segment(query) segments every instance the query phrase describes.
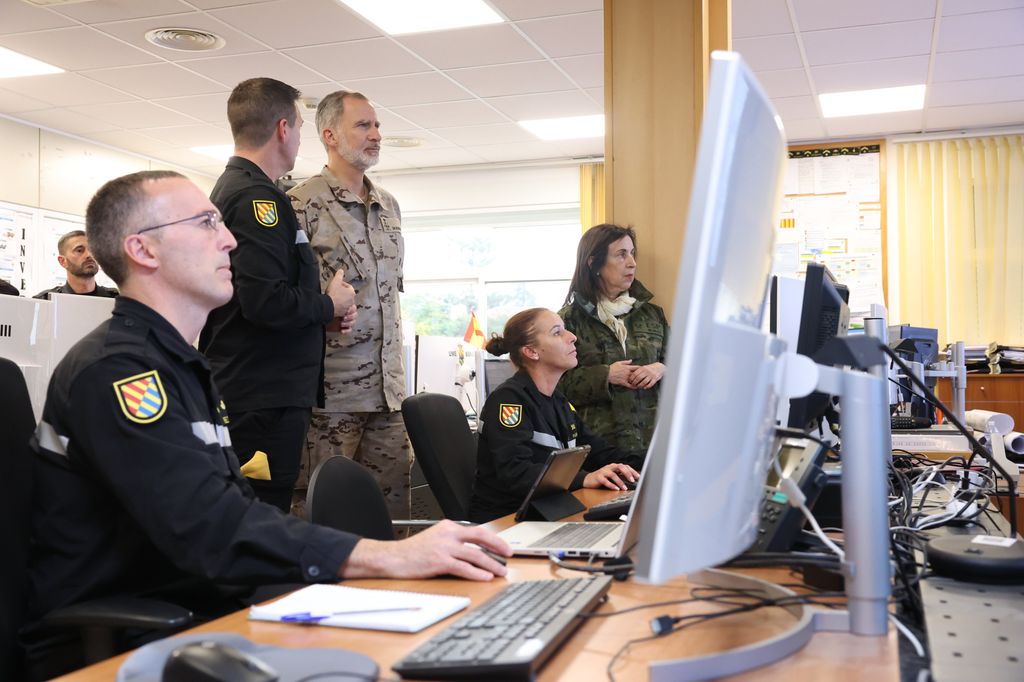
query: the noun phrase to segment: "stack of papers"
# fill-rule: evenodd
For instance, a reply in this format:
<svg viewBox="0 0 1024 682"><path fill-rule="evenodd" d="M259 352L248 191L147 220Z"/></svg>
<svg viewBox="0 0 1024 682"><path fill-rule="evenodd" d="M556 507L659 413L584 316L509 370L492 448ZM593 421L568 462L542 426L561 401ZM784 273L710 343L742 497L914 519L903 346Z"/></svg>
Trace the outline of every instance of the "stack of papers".
<svg viewBox="0 0 1024 682"><path fill-rule="evenodd" d="M471 603L468 597L397 591L364 589L345 586L317 584L303 588L267 605L250 607L250 620L276 621L308 625L312 624L339 627L406 632L417 632L467 607Z"/></svg>

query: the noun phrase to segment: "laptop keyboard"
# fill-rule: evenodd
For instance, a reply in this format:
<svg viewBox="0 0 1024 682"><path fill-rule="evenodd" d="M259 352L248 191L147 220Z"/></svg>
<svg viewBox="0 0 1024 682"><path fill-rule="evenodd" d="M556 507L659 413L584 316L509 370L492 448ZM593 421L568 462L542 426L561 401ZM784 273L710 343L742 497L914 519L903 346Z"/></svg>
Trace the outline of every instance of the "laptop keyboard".
<svg viewBox="0 0 1024 682"><path fill-rule="evenodd" d="M600 604L610 587L611 577L602 576L595 578L555 579L512 583L486 602L457 620L395 664L392 669L405 678L493 680L498 679L530 679L582 621L580 614L590 612Z"/></svg>
<svg viewBox="0 0 1024 682"><path fill-rule="evenodd" d="M533 548L554 547L568 549L588 548L610 533L621 528L621 525L612 523L577 523L566 523L532 543L529 547Z"/></svg>

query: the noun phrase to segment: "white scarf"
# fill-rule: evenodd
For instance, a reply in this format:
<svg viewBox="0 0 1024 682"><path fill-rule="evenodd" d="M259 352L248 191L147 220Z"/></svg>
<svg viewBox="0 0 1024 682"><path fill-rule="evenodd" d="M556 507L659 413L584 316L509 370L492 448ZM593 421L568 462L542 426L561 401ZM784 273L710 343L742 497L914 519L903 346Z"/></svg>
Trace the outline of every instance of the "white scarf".
<svg viewBox="0 0 1024 682"><path fill-rule="evenodd" d="M602 296L598 296L597 309L598 319L611 329L618 339L625 354L626 348L627 330L625 324L618 318L631 310L637 300L625 292L614 300L610 300Z"/></svg>

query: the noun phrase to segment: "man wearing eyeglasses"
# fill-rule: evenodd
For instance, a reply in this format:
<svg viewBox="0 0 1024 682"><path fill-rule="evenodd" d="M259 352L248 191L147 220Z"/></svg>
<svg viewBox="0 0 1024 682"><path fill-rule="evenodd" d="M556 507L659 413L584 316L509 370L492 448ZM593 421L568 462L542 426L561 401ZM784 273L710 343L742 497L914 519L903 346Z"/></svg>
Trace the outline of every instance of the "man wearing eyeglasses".
<svg viewBox="0 0 1024 682"><path fill-rule="evenodd" d="M230 440L227 416L206 360L191 346L211 311L229 301L234 294L230 256L237 243L213 205L191 181L172 171L147 171L112 180L99 190L87 209L86 226L96 259L121 289L112 317L74 346L56 367L33 444L33 493L29 604L31 626L23 632L35 678L49 678L65 670L47 667L73 647L65 631L51 631L37 621L51 610L90 599L124 595L158 597L210 617L235 610L252 597L252 586L276 583L311 583L358 577L423 578L446 573L480 581L505 574L505 569L479 547L510 556L508 545L488 530L443 521L411 539L394 542L373 541L303 521L259 500L242 474Z"/></svg>
<svg viewBox="0 0 1024 682"><path fill-rule="evenodd" d="M277 80L257 77L238 84L229 97L227 111L236 149L210 195L239 244L231 256L235 292L228 304L212 312L198 344L210 361L216 383L225 397L235 448L243 464L242 470L261 499L288 511L313 407L324 403L322 387L325 325L334 320L348 332L355 317L354 291L340 270L321 294L317 262L304 232L300 230L287 196L273 183L293 168L298 150L302 120L298 105L299 91Z"/></svg>

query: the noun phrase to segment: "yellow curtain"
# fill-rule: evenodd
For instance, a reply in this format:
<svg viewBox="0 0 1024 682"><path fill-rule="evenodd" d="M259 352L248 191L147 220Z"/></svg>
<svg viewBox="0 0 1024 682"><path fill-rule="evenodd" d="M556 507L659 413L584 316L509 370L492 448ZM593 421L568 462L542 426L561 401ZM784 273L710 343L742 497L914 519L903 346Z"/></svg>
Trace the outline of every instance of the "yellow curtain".
<svg viewBox="0 0 1024 682"><path fill-rule="evenodd" d="M605 222L605 191L604 168L603 162L580 164L579 169L580 195L580 218L582 231L586 231L591 227Z"/></svg>
<svg viewBox="0 0 1024 682"><path fill-rule="evenodd" d="M896 156L899 311L900 322L939 329L940 343L962 340L970 344L1000 343L1017 345L1024 342L1024 152L1024 134L899 143L890 146Z"/></svg>

